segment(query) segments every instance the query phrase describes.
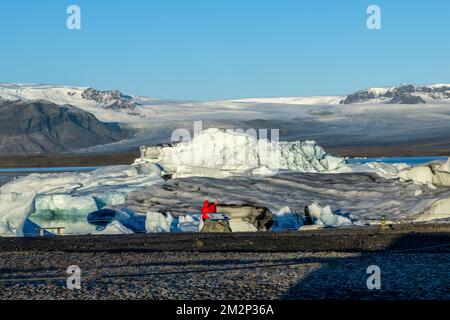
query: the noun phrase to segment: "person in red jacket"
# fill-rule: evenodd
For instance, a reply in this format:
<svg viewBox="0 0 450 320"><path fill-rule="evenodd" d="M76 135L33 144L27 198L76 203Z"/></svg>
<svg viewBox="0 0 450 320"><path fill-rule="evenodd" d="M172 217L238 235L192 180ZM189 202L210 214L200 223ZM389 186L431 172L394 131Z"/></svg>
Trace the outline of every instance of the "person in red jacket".
<svg viewBox="0 0 450 320"><path fill-rule="evenodd" d="M204 220L209 219L208 212L209 214L209 208L210 204L209 201L205 200L204 203L203 207L201 209L202 219Z"/></svg>
<svg viewBox="0 0 450 320"><path fill-rule="evenodd" d="M204 203L203 207L201 209L202 219L204 220L209 219L209 215L207 214L213 213L217 213L217 206L219 202L216 200L212 203L211 203L207 200L205 200Z"/></svg>

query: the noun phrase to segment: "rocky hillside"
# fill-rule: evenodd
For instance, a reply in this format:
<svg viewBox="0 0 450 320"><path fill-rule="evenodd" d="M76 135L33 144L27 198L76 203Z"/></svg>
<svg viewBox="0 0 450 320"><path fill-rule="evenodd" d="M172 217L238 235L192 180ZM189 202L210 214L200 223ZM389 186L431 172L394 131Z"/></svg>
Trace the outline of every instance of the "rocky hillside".
<svg viewBox="0 0 450 320"><path fill-rule="evenodd" d="M45 101L0 101L0 153L4 155L33 154L55 153L97 145L111 143L125 138L129 133L117 127L100 122L96 117L89 113L73 106L61 106Z"/></svg>
<svg viewBox="0 0 450 320"><path fill-rule="evenodd" d="M65 86L14 84L0 83L0 101L29 101L44 100L59 105L72 105L82 109L93 114L102 121L111 121L115 122L123 118L129 118L129 116L139 116L139 109L140 103L138 98L133 96L127 95L117 90L98 90L93 88Z"/></svg>
<svg viewBox="0 0 450 320"><path fill-rule="evenodd" d="M136 103L131 96L124 95L123 93L117 90L107 91L102 91L91 88L88 88L81 93L81 97L86 100L90 100L93 101L107 109L118 110L122 109L127 110L132 110L136 107L137 103Z"/></svg>
<svg viewBox="0 0 450 320"><path fill-rule="evenodd" d="M441 84L441 85L420 86L408 85L404 85L388 88L372 88L364 90L351 94L341 101L341 104L352 104L370 102L392 104L424 104L428 102L433 102L450 99L450 85Z"/></svg>

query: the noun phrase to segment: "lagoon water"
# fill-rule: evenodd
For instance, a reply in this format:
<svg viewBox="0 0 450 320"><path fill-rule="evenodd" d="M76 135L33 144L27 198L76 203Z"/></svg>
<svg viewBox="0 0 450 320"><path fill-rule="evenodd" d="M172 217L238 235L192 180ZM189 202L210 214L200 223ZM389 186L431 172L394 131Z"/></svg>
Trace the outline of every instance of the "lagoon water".
<svg viewBox="0 0 450 320"><path fill-rule="evenodd" d="M347 160L347 164L364 164L372 162L379 162L384 163L395 164L404 163L408 165L419 165L428 163L433 161L440 160L447 160L448 157L439 157L395 157L363 158L352 158Z"/></svg>
<svg viewBox="0 0 450 320"><path fill-rule="evenodd" d="M449 157L440 156L438 157L389 157L367 158L353 158L347 159L347 164L365 164L371 162L379 162L392 164L405 163L409 165L419 165L438 160L445 160ZM31 168L0 168L0 174L15 174L47 173L70 172L81 172L92 171L102 167L90 166L86 167L65 167Z"/></svg>
<svg viewBox="0 0 450 320"><path fill-rule="evenodd" d="M81 172L88 171L92 171L97 169L100 167L50 167L48 168L0 168L0 174L5 173L3 174L10 173L46 173L67 172L75 172L79 171Z"/></svg>

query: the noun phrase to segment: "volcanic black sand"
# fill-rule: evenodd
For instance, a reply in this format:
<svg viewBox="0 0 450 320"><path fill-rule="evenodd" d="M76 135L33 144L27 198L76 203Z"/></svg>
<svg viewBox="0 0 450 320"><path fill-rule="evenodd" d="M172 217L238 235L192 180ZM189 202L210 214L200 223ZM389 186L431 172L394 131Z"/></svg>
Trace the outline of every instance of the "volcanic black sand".
<svg viewBox="0 0 450 320"><path fill-rule="evenodd" d="M425 224L396 226L383 231L378 227L361 228L329 229L318 231L240 234L173 234L63 237L57 238L0 239L0 299L227 299L450 299L450 224ZM77 265L81 268L82 290L73 291L66 288L67 266ZM367 287L367 267L377 265L381 270L381 290L370 291Z"/></svg>

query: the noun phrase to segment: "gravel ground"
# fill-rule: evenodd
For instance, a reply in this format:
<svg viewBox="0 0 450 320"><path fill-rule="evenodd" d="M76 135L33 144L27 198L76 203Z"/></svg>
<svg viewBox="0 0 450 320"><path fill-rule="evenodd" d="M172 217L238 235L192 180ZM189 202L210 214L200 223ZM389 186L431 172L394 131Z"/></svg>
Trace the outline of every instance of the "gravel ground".
<svg viewBox="0 0 450 320"><path fill-rule="evenodd" d="M55 252L38 254L30 252L0 254L2 279L0 299L200 299L252 300L258 299L450 299L450 253L376 253L368 254L327 252L315 253L188 253L163 252L147 254L127 254L75 253L71 254ZM66 288L65 267L74 264L78 265L82 271L82 290L72 291ZM369 291L366 286L367 276L366 271L370 265L379 265L382 271L382 291ZM63 278L59 280L3 282L4 278ZM11 267L9 261L14 261L15 267Z"/></svg>
<svg viewBox="0 0 450 320"><path fill-rule="evenodd" d="M68 237L48 239L0 239L0 299L193 299L197 300L210 299L232 300L277 299L413 299L421 300L438 299L450 300L450 255L448 226L403 227L383 234L373 229L356 229L350 231L328 230L312 233L275 234L271 233L218 235L167 235L115 237ZM67 268L75 264L81 268L82 290L72 291L66 288ZM368 291L366 283L368 276L367 267L377 264L381 269L381 291ZM332 243L339 232L344 235L340 250L322 250L333 247ZM381 239L393 239L392 246L378 245ZM430 233L429 229L438 229L440 232ZM274 242L287 246L270 246ZM311 249L305 246L305 241L311 243Z"/></svg>

